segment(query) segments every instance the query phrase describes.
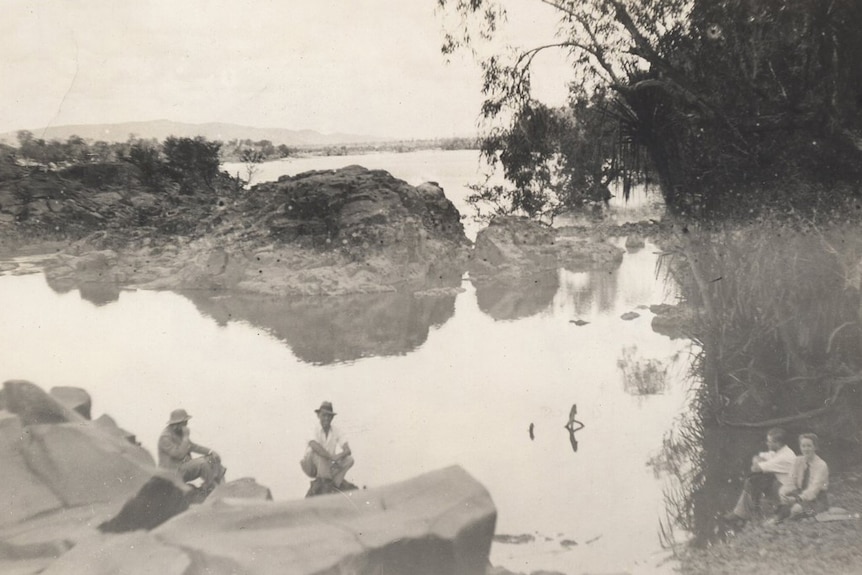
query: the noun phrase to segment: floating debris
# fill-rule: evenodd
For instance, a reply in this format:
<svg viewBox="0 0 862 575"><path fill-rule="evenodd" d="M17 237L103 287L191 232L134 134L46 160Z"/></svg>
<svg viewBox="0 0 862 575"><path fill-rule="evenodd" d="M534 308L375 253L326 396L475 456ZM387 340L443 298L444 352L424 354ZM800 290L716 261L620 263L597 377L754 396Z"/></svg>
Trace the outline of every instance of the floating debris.
<svg viewBox="0 0 862 575"><path fill-rule="evenodd" d="M622 319L627 321L635 319L641 316L636 312L631 311L625 313L620 316L621 318Z"/></svg>
<svg viewBox="0 0 862 575"><path fill-rule="evenodd" d="M510 544L523 544L535 542L535 537L530 534L511 535L505 534L501 534L497 535L494 535L493 540L495 543Z"/></svg>
<svg viewBox="0 0 862 575"><path fill-rule="evenodd" d="M573 404L570 410L568 423L563 427L569 431L569 436L573 451L577 453L578 447L578 443L574 433L585 427L585 424L576 420L575 418L577 414L577 405Z"/></svg>
<svg viewBox="0 0 862 575"><path fill-rule="evenodd" d="M578 319L574 320L570 320L569 323L575 324L577 326L583 326L589 324L590 322L582 320L583 319Z"/></svg>

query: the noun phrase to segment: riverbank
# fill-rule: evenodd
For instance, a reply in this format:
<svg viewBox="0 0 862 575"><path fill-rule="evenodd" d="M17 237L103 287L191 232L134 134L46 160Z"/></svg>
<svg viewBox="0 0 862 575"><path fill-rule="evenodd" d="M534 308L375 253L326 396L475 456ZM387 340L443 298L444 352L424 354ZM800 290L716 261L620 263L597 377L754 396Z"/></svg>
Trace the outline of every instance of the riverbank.
<svg viewBox="0 0 862 575"><path fill-rule="evenodd" d="M814 574L847 575L862 573L862 519L822 522L812 519L788 521L775 525L752 522L736 533L729 533L726 541L703 549L687 548L680 553L680 572L684 575L810 575ZM862 511L862 464L833 475L830 479L830 502L833 507L840 507L856 513Z"/></svg>

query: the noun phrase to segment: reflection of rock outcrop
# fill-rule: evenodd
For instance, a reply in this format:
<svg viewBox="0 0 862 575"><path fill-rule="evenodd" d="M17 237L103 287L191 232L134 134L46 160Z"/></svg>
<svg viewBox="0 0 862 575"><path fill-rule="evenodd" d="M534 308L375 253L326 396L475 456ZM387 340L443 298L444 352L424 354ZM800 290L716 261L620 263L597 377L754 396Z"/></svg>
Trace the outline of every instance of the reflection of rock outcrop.
<svg viewBox="0 0 862 575"><path fill-rule="evenodd" d="M592 275L601 276L597 281L602 286L606 285L606 271L618 268L624 251L608 243L578 236L570 229L558 230L521 217L497 217L477 236L476 245L470 266L470 273L476 288L480 309L496 319L515 319L539 313L549 306L560 285L558 270L562 269L575 272L603 271Z"/></svg>
<svg viewBox="0 0 862 575"><path fill-rule="evenodd" d="M100 306L117 301L120 295L120 285L115 270L118 260L118 255L109 249L85 254L79 257L60 255L47 264L44 271L48 286L57 293L66 293L74 289L79 289L81 298L94 304Z"/></svg>
<svg viewBox="0 0 862 575"><path fill-rule="evenodd" d="M455 294L447 294L424 297L416 297L408 293L361 294L343 296L317 296L278 298L250 294L214 295L210 292L183 292L204 313L214 318L222 325L230 321L245 321L269 332L289 345L298 358L309 363L326 364L355 360L363 357L407 354L425 343L431 326L441 326L454 315Z"/></svg>
<svg viewBox="0 0 862 575"><path fill-rule="evenodd" d="M477 302L479 309L496 320L513 320L531 316L541 312L548 308L559 287L558 275L556 270L513 280L506 281L490 280L475 280Z"/></svg>

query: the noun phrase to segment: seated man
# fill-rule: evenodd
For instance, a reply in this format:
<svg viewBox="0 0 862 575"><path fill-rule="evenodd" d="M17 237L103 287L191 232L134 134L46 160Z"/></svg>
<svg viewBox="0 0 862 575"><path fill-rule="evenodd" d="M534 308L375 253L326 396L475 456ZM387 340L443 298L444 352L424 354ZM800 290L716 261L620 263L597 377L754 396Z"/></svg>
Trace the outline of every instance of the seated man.
<svg viewBox="0 0 862 575"><path fill-rule="evenodd" d="M786 432L780 428L772 428L767 432L766 443L769 451L760 453L753 458L750 473L745 480L742 492L733 511L725 515L725 520L739 524L749 520L758 509L760 500L765 495L776 495L778 489L790 484L791 480L790 473L796 458L795 452L786 445Z"/></svg>
<svg viewBox="0 0 862 575"><path fill-rule="evenodd" d="M354 464L349 445L344 434L331 424L335 414L332 403L324 401L316 411L320 425L316 425L304 457L299 463L306 474L315 480L308 495L314 495L326 492L327 488L326 483L330 482L337 490L341 489L343 484L346 489L356 489L353 485L345 481L346 473Z"/></svg>
<svg viewBox="0 0 862 575"><path fill-rule="evenodd" d="M201 488L205 493L209 492L219 483L223 480L225 470L222 466L219 456L211 449L190 441L190 431L187 424L191 416L183 409L176 409L171 414L168 424L161 434L158 443L159 466L177 472L185 482L192 481L200 477L203 481ZM191 453L201 454L205 457L192 458Z"/></svg>
<svg viewBox="0 0 862 575"><path fill-rule="evenodd" d="M778 518L782 519L789 516L791 519L812 516L829 509L827 493L829 477L828 465L816 453L818 445L818 437L812 433L806 433L799 436L799 444L802 455L796 458L792 468L790 482L780 490L781 508L778 513Z"/></svg>

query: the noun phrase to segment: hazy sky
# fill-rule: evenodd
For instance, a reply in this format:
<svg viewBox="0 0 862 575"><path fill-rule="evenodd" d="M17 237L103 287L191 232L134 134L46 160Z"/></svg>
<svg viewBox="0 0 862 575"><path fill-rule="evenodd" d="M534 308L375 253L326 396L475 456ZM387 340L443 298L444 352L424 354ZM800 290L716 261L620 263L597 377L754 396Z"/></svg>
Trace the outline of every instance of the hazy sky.
<svg viewBox="0 0 862 575"><path fill-rule="evenodd" d="M474 129L481 100L479 69L465 53L447 64L441 53L443 18L435 12L436 0L150 0L134 2L123 0L4 0L0 31L0 132L56 125L167 119L195 123L219 121L246 125L398 137L422 137L470 134ZM553 10L537 0L511 0L508 41L527 44L552 40L556 19ZM561 102L565 81L556 61L549 57L544 60L546 80L537 87Z"/></svg>

